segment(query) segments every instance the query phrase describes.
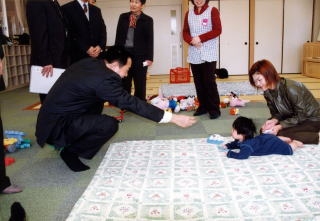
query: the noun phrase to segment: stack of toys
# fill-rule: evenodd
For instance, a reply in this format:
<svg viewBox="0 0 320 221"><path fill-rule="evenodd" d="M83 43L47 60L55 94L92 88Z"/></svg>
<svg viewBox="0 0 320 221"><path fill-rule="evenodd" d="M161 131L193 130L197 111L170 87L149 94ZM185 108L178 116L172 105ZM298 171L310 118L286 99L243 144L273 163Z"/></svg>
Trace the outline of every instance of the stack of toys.
<svg viewBox="0 0 320 221"><path fill-rule="evenodd" d="M151 104L163 110L164 110L177 113L178 112L182 110L191 111L191 110L195 110L199 104L198 103L197 99L193 96L188 97L184 96L172 97L166 98L159 96L154 96L150 98L150 100Z"/></svg>
<svg viewBox="0 0 320 221"><path fill-rule="evenodd" d="M22 138L26 135L24 132L16 131L5 131L4 134L6 138L5 137L4 142L5 150L9 152L13 152L17 150L15 149L19 149L30 148L31 146L31 141L30 139L26 139Z"/></svg>

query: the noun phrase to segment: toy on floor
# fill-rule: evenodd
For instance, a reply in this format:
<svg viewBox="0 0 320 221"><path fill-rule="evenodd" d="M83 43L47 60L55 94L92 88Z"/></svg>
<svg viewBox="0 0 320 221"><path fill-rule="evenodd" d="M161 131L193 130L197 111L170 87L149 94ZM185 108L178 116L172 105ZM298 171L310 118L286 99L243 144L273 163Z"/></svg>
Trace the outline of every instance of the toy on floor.
<svg viewBox="0 0 320 221"><path fill-rule="evenodd" d="M6 151L11 153L16 151L17 144L18 140L15 138L6 138L8 139L3 139L3 143Z"/></svg>
<svg viewBox="0 0 320 221"><path fill-rule="evenodd" d="M224 98L223 101L220 102L220 107L223 108L227 108L225 107L229 106L230 100L229 98Z"/></svg>
<svg viewBox="0 0 320 221"><path fill-rule="evenodd" d="M223 137L217 134L214 134L212 135L207 138L207 142L213 144L222 144L224 141Z"/></svg>
<svg viewBox="0 0 320 221"><path fill-rule="evenodd" d="M8 139L13 138L17 140L16 144L16 148L22 149L26 148L30 148L31 146L31 141L30 139L26 139L22 138L26 135L24 132L18 131L7 131L7 129L4 133L5 137Z"/></svg>
<svg viewBox="0 0 320 221"><path fill-rule="evenodd" d="M158 96L154 97L150 100L151 104L163 110L175 112L177 113L178 112L181 110L188 110L186 111L194 110L195 108L195 98L193 97L183 97L185 96L173 97L165 98L163 97Z"/></svg>
<svg viewBox="0 0 320 221"><path fill-rule="evenodd" d="M232 107L241 107L245 106L246 103L250 102L250 100L243 100L238 97L239 96L234 93L235 92L230 92L230 96L229 97L230 101L229 105Z"/></svg>
<svg viewBox="0 0 320 221"><path fill-rule="evenodd" d="M239 110L240 109L234 107L230 108L230 112L229 110L230 115L235 115L239 114Z"/></svg>
<svg viewBox="0 0 320 221"><path fill-rule="evenodd" d="M5 166L8 166L14 163L15 161L15 159L10 157L5 157Z"/></svg>

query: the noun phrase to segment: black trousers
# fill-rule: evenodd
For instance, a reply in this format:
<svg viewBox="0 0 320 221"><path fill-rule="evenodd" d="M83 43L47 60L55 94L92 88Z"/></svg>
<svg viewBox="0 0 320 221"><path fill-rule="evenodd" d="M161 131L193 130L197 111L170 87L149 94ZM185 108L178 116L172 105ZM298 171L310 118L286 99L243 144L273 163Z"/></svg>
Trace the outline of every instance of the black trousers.
<svg viewBox="0 0 320 221"><path fill-rule="evenodd" d="M41 104L43 104L44 101L47 95L48 94L39 94L39 96Z"/></svg>
<svg viewBox="0 0 320 221"><path fill-rule="evenodd" d="M6 176L6 171L4 157L5 159L5 153L3 143L3 129L1 117L0 118L0 153L0 192L4 191L3 190L11 185L9 177Z"/></svg>
<svg viewBox="0 0 320 221"><path fill-rule="evenodd" d="M118 128L118 121L113 117L106 115L102 115L101 113L102 108L98 104L95 108L88 113L83 115L68 119L68 122L63 130L66 135L66 143L68 144L65 148L83 158L90 159L100 150L104 143L105 143L117 132ZM100 112L99 114L94 112Z"/></svg>
<svg viewBox="0 0 320 221"><path fill-rule="evenodd" d="M296 126L291 127L282 129L278 133L279 136L283 136L303 142L305 144L318 144L319 142L320 122L318 121L304 121L304 122Z"/></svg>
<svg viewBox="0 0 320 221"><path fill-rule="evenodd" d="M199 109L202 110L206 110L211 114L221 114L220 111L220 99L217 87L215 75L216 63L215 61L213 62L207 62L200 64L191 64L192 73L193 73L194 82L197 94L198 99L200 103Z"/></svg>
<svg viewBox="0 0 320 221"><path fill-rule="evenodd" d="M134 95L142 100L146 100L146 83L147 71L148 67L147 66L143 67L143 65L144 59L143 59L138 56L132 55L132 65L128 72L128 76L127 77L123 79L123 86L126 91L130 94L131 94L132 84L132 79L134 83L134 88L135 90Z"/></svg>

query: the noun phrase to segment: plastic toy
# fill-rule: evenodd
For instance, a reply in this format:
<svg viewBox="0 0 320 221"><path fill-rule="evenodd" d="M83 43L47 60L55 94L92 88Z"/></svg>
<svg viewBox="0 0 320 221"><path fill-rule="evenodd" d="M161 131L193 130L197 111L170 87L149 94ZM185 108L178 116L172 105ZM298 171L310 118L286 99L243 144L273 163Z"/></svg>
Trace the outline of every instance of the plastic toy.
<svg viewBox="0 0 320 221"><path fill-rule="evenodd" d="M15 159L10 157L5 157L5 166L8 166L14 163L15 161Z"/></svg>
<svg viewBox="0 0 320 221"><path fill-rule="evenodd" d="M22 137L26 135L25 134L24 132L16 131L5 131L4 133L7 138L15 138L17 139L17 143L20 144L23 140L24 138Z"/></svg>
<svg viewBox="0 0 320 221"><path fill-rule="evenodd" d="M212 135L207 138L207 142L213 144L222 144L224 141L223 137L217 134L214 134Z"/></svg>
<svg viewBox="0 0 320 221"><path fill-rule="evenodd" d="M17 149L22 149L31 147L31 141L30 139L26 139L22 138L26 135L24 132L16 131L5 131L4 133L7 139L16 139L16 142L14 151L11 152L13 152ZM10 152L12 151L7 150Z"/></svg>
<svg viewBox="0 0 320 221"><path fill-rule="evenodd" d="M9 138L7 139L3 139L4 146L6 151L8 152L12 152L11 153L16 151L17 145L18 140L15 138Z"/></svg>
<svg viewBox="0 0 320 221"><path fill-rule="evenodd" d="M229 110L230 115L235 115L239 114L239 110L240 109L234 107L230 108L230 112Z"/></svg>

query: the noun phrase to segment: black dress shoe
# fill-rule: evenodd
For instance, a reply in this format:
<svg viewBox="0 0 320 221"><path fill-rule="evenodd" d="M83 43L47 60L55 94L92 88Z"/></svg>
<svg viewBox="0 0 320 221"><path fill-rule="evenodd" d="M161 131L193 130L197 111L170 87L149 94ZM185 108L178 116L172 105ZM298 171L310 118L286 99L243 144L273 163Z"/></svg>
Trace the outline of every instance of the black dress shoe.
<svg viewBox="0 0 320 221"><path fill-rule="evenodd" d="M213 114L209 113L209 118L211 119L215 119L219 118L221 114L217 113L211 113Z"/></svg>
<svg viewBox="0 0 320 221"><path fill-rule="evenodd" d="M206 114L208 112L206 110L200 109L199 108L194 112L193 116L198 116Z"/></svg>

